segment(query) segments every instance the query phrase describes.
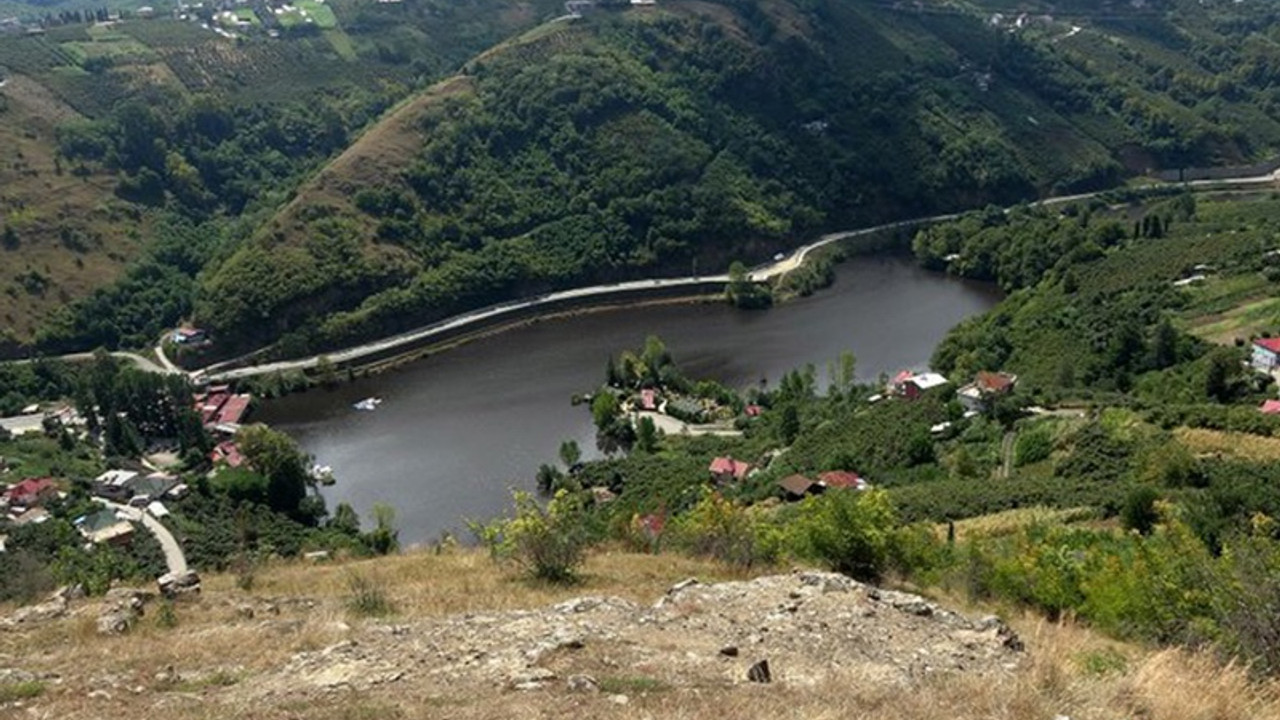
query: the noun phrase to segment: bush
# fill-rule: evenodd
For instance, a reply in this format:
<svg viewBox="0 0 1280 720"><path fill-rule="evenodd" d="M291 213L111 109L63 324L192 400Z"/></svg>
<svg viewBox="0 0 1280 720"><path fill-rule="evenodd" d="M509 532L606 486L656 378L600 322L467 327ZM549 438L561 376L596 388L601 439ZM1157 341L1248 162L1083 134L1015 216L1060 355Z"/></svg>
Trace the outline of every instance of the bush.
<svg viewBox="0 0 1280 720"><path fill-rule="evenodd" d="M1050 456L1053 446L1051 427L1040 425L1024 431L1018 435L1014 449L1014 464L1019 467L1045 460Z"/></svg>
<svg viewBox="0 0 1280 720"><path fill-rule="evenodd" d="M381 582L367 576L353 573L348 578L347 583L350 594L347 599L348 610L353 614L360 617L383 617L394 613L394 605L388 597Z"/></svg>
<svg viewBox="0 0 1280 720"><path fill-rule="evenodd" d="M1123 527L1127 529L1136 531L1143 535L1148 535L1152 532L1159 517L1155 504L1159 497L1158 492L1153 488L1145 485L1134 488L1126 498L1120 517Z"/></svg>
<svg viewBox="0 0 1280 720"><path fill-rule="evenodd" d="M577 580L577 570L585 559L585 553L589 538L583 497L561 490L543 509L530 493L514 492L515 514L513 518L496 520L486 525L470 522L472 530L496 560L515 562L534 578L555 583L570 583Z"/></svg>
<svg viewBox="0 0 1280 720"><path fill-rule="evenodd" d="M725 498L716 492L706 491L697 504L679 517L672 530L675 543L687 552L712 558L733 566L746 568L775 561L781 544L773 527L758 520L745 508Z"/></svg>
<svg viewBox="0 0 1280 720"><path fill-rule="evenodd" d="M865 492L837 491L805 500L793 529L798 554L823 563L832 569L860 580L875 581L881 577L888 564L890 547L896 525L896 513L885 491L872 490Z"/></svg>

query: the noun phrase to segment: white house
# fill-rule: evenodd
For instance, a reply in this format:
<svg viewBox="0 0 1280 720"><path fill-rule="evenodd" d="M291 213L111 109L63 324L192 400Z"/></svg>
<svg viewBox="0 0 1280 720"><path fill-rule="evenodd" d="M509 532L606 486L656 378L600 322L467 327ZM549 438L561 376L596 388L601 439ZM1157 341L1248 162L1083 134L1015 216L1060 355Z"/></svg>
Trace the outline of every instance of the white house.
<svg viewBox="0 0 1280 720"><path fill-rule="evenodd" d="M1252 366L1256 369L1263 372L1270 372L1280 365L1280 338L1258 338L1252 344Z"/></svg>

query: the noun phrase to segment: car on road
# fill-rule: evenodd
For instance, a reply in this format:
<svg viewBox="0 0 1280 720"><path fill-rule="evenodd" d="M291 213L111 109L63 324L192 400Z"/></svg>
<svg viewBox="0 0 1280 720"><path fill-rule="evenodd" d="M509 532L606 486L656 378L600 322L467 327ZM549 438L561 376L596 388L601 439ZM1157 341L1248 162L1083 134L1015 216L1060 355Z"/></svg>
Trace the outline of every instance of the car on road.
<svg viewBox="0 0 1280 720"><path fill-rule="evenodd" d="M773 261L782 261L786 257L786 253L780 252L773 256Z"/></svg>

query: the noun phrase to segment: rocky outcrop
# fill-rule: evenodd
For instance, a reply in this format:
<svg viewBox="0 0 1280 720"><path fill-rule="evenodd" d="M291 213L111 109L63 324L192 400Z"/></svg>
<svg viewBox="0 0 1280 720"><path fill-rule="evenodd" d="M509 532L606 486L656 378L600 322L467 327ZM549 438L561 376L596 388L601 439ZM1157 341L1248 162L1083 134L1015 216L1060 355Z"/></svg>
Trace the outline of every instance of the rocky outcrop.
<svg viewBox="0 0 1280 720"><path fill-rule="evenodd" d="M739 582L704 584L692 579L678 584L651 607L612 597L582 597L538 610L469 615L402 625L375 625L352 631L351 639L318 651L299 653L279 672L255 678L242 690L267 697L363 691L399 682L482 694L491 691L589 693L610 690L610 677L676 688L768 683L799 686L814 685L854 674L862 680L907 687L927 677L947 673L993 675L1016 669L1022 646L1010 629L996 618L971 619L914 595L878 589L836 574L803 572Z"/></svg>

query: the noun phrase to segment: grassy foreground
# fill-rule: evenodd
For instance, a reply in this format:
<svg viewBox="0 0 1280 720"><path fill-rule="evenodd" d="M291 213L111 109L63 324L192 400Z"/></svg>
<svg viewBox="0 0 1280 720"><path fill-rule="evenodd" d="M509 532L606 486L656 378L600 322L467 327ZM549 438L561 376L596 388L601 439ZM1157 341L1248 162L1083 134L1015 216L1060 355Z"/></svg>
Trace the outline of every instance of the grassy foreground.
<svg viewBox="0 0 1280 720"><path fill-rule="evenodd" d="M998 680L957 677L925 682L911 692L855 678L834 685L720 685L691 692L638 686L621 690L632 697L626 706L561 691L521 693L497 687L462 704L439 707L421 704L423 689L401 682L362 692L336 692L306 706L270 696L251 697L244 687L255 675L279 672L296 653L320 650L381 624L411 623L445 615L537 607L578 595L614 595L652 603L673 583L693 575L707 581L742 576L712 563L677 556L597 553L588 560L582 585L566 588L531 584L506 574L479 551L453 550L442 553L418 552L377 560L322 565L290 564L260 569L252 593L239 590L235 576L210 576L201 597L178 603L172 628L154 606L127 636L98 636L91 604L65 619L27 630L0 632L0 665L16 665L44 679L11 688L0 684L0 717L116 717L139 712L166 718L267 718L548 717L571 713L583 716L651 717L958 718L1148 718L1152 720L1206 718L1226 720L1280 717L1276 687L1250 683L1244 670L1179 650L1151 651L1107 640L1070 622L1049 623L1028 614L1010 618L1029 651L1021 666ZM352 576L368 578L395 610L391 617L366 619L349 609ZM262 612L268 601L278 609L279 615ZM259 608L257 618L246 617L250 606ZM166 679L177 670L182 682Z"/></svg>

